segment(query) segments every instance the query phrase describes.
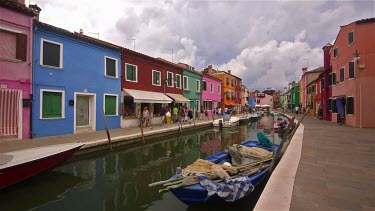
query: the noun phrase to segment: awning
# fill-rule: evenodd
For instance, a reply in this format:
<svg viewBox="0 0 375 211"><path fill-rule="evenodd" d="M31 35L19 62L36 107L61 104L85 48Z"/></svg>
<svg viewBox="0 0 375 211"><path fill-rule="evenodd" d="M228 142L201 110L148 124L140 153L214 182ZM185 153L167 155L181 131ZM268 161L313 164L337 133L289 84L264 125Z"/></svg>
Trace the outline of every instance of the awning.
<svg viewBox="0 0 375 211"><path fill-rule="evenodd" d="M135 103L171 103L172 101L172 99L171 99L163 93L157 92L146 91L127 89L123 89L126 95L133 97Z"/></svg>
<svg viewBox="0 0 375 211"><path fill-rule="evenodd" d="M270 107L270 105L265 104L260 107Z"/></svg>
<svg viewBox="0 0 375 211"><path fill-rule="evenodd" d="M187 103L191 101L192 100L190 100L186 98L182 95L178 94L175 94L167 93L167 95L175 100L175 102L180 103Z"/></svg>

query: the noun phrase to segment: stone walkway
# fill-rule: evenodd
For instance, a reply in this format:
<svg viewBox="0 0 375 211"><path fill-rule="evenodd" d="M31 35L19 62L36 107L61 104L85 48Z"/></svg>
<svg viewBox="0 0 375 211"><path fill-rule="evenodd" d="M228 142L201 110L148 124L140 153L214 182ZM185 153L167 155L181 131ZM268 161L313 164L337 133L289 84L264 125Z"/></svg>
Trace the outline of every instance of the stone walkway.
<svg viewBox="0 0 375 211"><path fill-rule="evenodd" d="M304 128L302 154L295 180L290 208L292 210L375 210L375 129L349 127L344 125L340 126L334 123L320 120L311 117L307 117L303 120Z"/></svg>
<svg viewBox="0 0 375 211"><path fill-rule="evenodd" d="M12 151L52 145L68 143L74 143L81 142L86 144L80 149L91 148L102 145L107 145L108 143L107 135L105 130L100 130L102 131L85 132L74 134L62 135L20 140L0 141L0 153L4 153ZM130 143L141 139L141 131L140 127L133 127L129 128L124 128L114 129L110 130L111 141L115 144L121 142L125 142ZM177 123L173 123L168 126L152 125L150 127L144 128L144 135L146 139L159 135L166 135L170 134L179 133L179 127ZM184 123L182 126L183 133L196 129L203 126L212 126L212 120L196 120L194 126L193 122L190 126L188 123Z"/></svg>

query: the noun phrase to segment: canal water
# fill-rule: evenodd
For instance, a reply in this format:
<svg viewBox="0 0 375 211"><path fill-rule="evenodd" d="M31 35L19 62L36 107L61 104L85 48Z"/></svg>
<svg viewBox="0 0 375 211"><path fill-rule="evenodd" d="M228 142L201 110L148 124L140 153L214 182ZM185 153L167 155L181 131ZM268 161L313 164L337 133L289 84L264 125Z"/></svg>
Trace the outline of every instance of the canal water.
<svg viewBox="0 0 375 211"><path fill-rule="evenodd" d="M257 140L257 132L262 131L277 144L281 141L277 133L273 134L273 116L263 116L258 122L248 122L243 125L231 128L218 129L212 128L165 139L158 139L144 145L125 146L110 152L99 152L79 157L79 159L71 160L54 169L7 188L0 191L0 210L4 211L11 210L67 210L71 211L78 210L127 210L131 211L142 210L153 210L157 211L174 210L250 210L254 207L263 187L257 188L250 196L233 203L222 203L213 205L187 206L180 201L170 192L158 193L159 187L148 188L148 184L154 182L170 178L174 174L177 167L184 167L192 163L199 158L203 158L224 150L229 146L248 140Z"/></svg>

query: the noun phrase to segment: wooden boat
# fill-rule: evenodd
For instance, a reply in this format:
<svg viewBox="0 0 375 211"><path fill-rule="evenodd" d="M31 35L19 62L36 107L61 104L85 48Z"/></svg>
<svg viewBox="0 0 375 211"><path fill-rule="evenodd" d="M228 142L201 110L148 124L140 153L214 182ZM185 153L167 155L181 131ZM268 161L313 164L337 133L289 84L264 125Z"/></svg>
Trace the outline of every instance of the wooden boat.
<svg viewBox="0 0 375 211"><path fill-rule="evenodd" d="M198 183L190 186L181 187L174 189L170 190L177 198L186 204L189 205L206 204L219 202L223 202L225 200L215 194L207 198L208 193L206 189ZM231 156L227 151L223 151L203 159L217 164L221 164L227 162L231 163ZM269 169L269 166L258 172L249 176L248 175L248 179L255 188L267 177L267 173ZM249 147L258 147L256 141L248 141L241 144L241 145ZM177 174L170 179L178 178L180 176ZM267 151L272 151L272 148L260 147L269 150ZM277 149L278 145L275 145L275 150ZM251 194L250 191L247 195Z"/></svg>
<svg viewBox="0 0 375 211"><path fill-rule="evenodd" d="M278 132L280 127L279 124L283 122L284 121L286 122L284 126L282 127L285 128L288 126L289 122L288 120L287 120L278 120L274 122L274 132L278 133L276 132Z"/></svg>
<svg viewBox="0 0 375 211"><path fill-rule="evenodd" d="M0 154L0 189L21 181L53 167L58 164L70 157L81 147L85 144L73 143L71 144L64 144L41 147L16 151Z"/></svg>

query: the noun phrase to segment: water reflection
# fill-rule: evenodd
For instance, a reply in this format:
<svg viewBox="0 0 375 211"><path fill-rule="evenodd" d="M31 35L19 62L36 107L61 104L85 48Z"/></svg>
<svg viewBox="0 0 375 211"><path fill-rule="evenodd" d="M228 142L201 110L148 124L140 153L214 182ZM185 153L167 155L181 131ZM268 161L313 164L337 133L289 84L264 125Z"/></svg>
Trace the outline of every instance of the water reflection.
<svg viewBox="0 0 375 211"><path fill-rule="evenodd" d="M204 158L221 151L234 144L239 144L248 139L257 140L256 135L257 131L264 131L268 136L272 135L272 127L271 118L263 117L260 121L247 124L242 126L220 130L214 128L190 134L164 140L160 139L146 145L133 147L127 147L102 155L93 156L62 166L52 171L48 172L49 176L38 176L21 184L0 192L0 199L1 209L5 205L12 210L25 210L34 208L34 210L168 210L185 210L189 208L169 193L158 194L159 187L149 188L148 184L154 182L167 179L174 174L177 167L185 167L199 158ZM22 193L27 199L17 197L18 193ZM202 209L202 207L190 207L189 210ZM275 142L279 140L276 135ZM33 192L38 194L28 194Z"/></svg>

